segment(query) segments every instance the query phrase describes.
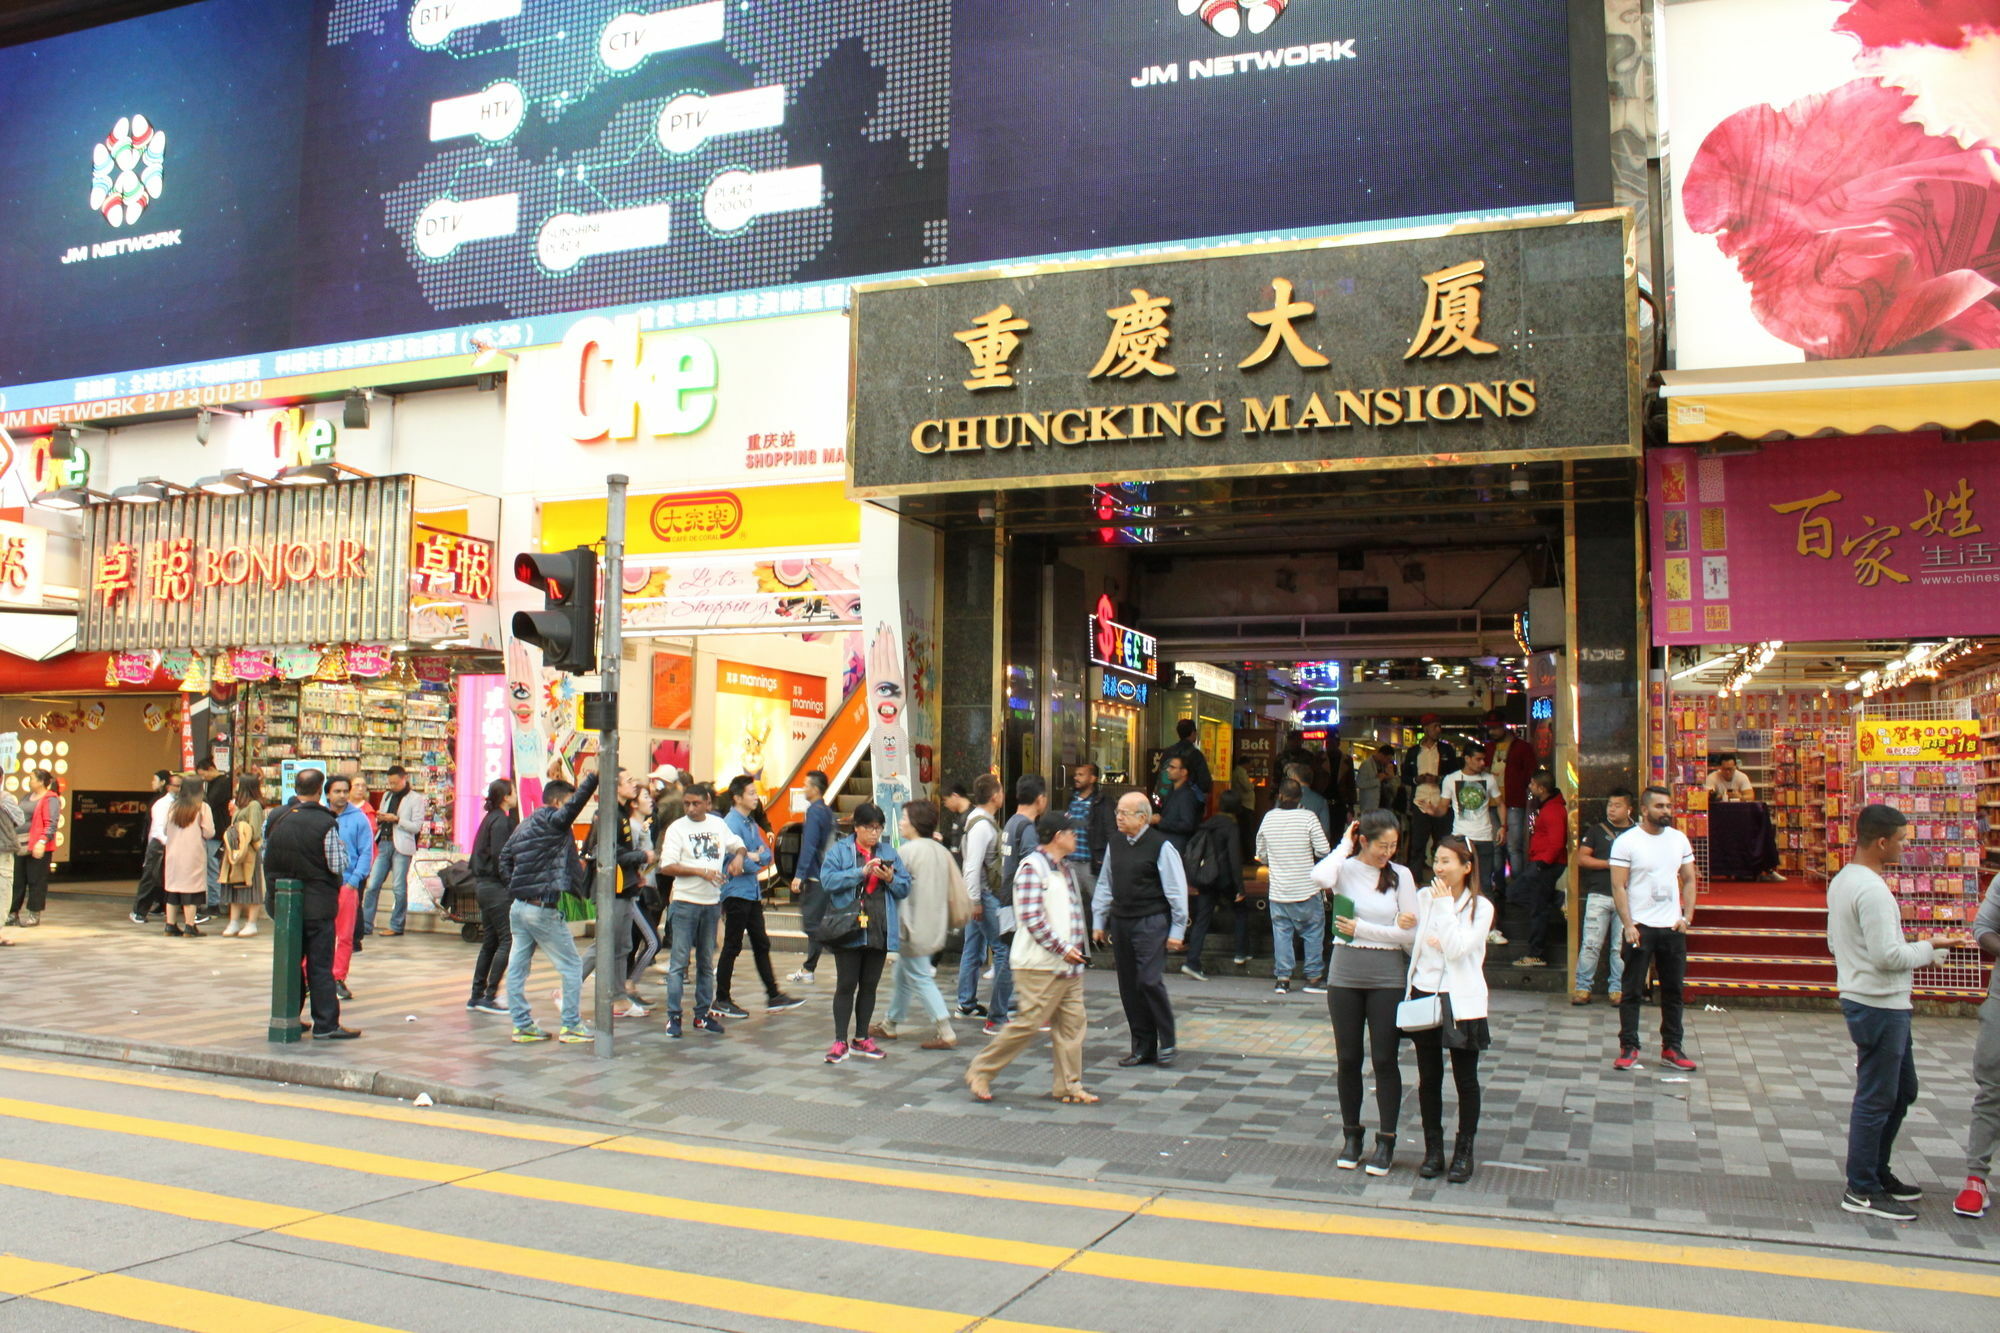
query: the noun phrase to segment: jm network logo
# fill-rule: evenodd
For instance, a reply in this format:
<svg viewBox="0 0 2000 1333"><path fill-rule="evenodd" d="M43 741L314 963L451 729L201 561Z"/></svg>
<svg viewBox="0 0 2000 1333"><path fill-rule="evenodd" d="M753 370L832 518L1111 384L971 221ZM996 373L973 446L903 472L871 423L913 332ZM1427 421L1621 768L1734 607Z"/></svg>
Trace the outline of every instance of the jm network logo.
<svg viewBox="0 0 2000 1333"><path fill-rule="evenodd" d="M116 228L136 223L162 191L166 134L142 115L119 118L108 135L93 147L90 206Z"/></svg>
<svg viewBox="0 0 2000 1333"><path fill-rule="evenodd" d="M1181 15L1196 17L1222 38L1232 38L1245 30L1254 35L1267 31L1286 11L1291 0L1176 0Z"/></svg>

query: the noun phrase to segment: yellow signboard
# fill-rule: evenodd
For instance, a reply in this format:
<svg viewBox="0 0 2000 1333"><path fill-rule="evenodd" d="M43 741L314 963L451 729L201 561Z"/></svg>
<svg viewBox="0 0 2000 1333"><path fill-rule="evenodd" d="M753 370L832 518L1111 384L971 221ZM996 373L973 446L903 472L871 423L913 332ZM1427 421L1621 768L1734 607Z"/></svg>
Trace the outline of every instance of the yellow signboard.
<svg viewBox="0 0 2000 1333"><path fill-rule="evenodd" d="M630 555L659 555L781 548L826 549L860 542L859 506L846 496L844 482L831 481L629 496L627 503L626 552ZM603 541L605 504L602 500L548 501L541 506L541 550L554 551Z"/></svg>
<svg viewBox="0 0 2000 1333"><path fill-rule="evenodd" d="M1972 719L1943 720L1866 720L1859 723L1856 753L1863 763L1939 762L1977 759L1980 746L1980 722Z"/></svg>

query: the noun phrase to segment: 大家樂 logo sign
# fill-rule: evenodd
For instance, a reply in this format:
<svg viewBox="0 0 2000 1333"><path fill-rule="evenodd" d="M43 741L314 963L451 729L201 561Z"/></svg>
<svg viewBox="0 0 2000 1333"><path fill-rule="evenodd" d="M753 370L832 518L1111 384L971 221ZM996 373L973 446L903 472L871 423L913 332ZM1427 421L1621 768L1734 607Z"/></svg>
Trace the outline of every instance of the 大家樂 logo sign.
<svg viewBox="0 0 2000 1333"><path fill-rule="evenodd" d="M1288 8L1290 0L1176 0L1182 15L1196 16L1217 34L1226 38L1236 36L1246 28L1252 34L1259 34L1269 29Z"/></svg>
<svg viewBox="0 0 2000 1333"><path fill-rule="evenodd" d="M142 115L119 118L108 135L93 147L90 203L114 228L136 223L148 207L162 192L166 134Z"/></svg>

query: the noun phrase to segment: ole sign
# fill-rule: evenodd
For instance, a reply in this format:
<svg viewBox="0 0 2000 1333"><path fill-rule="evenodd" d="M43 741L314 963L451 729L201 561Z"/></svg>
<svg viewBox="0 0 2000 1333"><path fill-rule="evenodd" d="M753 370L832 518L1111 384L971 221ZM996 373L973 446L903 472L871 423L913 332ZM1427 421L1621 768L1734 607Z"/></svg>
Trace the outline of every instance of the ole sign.
<svg viewBox="0 0 2000 1333"><path fill-rule="evenodd" d="M575 376L575 396L562 429L578 443L690 434L706 426L715 413L719 365L714 347L704 339L687 333L642 337L636 317L590 317L573 324L562 345L563 362Z"/></svg>

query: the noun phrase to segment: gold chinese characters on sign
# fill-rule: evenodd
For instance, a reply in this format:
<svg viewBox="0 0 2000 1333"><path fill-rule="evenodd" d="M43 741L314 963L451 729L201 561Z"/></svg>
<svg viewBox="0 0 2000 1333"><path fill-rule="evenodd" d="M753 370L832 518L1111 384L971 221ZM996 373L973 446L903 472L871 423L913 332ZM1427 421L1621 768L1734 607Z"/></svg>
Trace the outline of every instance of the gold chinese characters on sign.
<svg viewBox="0 0 2000 1333"><path fill-rule="evenodd" d="M1243 397L1239 404L1241 434L1249 436L1451 421L1524 418L1538 409L1535 380L1500 378L1460 383L1328 389L1322 392ZM1211 440L1224 434L1234 413L1218 398L927 419L910 430L910 448L921 454L1187 437ZM1499 346L1480 337L1485 260L1470 260L1421 275L1425 295L1417 331L1402 359L1431 360L1466 353L1476 356L1497 354ZM1172 338L1173 297L1134 286L1130 302L1105 310L1112 326L1100 355L1083 377L1090 380L1177 376L1177 368L1162 358ZM1332 358L1309 341L1299 325L1317 314L1316 302L1303 298L1290 278L1278 275L1269 281L1270 305L1243 315L1263 336L1234 366L1247 371L1274 361L1282 350L1298 370L1327 370ZM1004 303L971 318L968 327L950 334L972 360L972 375L960 382L970 392L1016 388L1016 358L1031 320Z"/></svg>
<svg viewBox="0 0 2000 1333"><path fill-rule="evenodd" d="M1840 555L1852 561L1857 587L1874 588L1886 579L1892 584L1909 584L1911 576L1887 563L1896 557L1894 543L1905 535L1905 526L1864 513L1860 519L1864 530L1839 541L1831 516L1815 512L1823 507L1839 505L1845 498L1842 491L1828 489L1816 495L1769 505L1774 513L1799 515L1794 549L1797 556L1831 560L1837 544ZM1925 487L1923 511L1907 523L1908 533L1957 539L1981 534L1984 526L1976 521L1972 506L1977 491L1964 476L1943 497ZM1990 542L1959 543L1949 546L1938 543L1924 546L1924 572L1994 565L2000 548Z"/></svg>

